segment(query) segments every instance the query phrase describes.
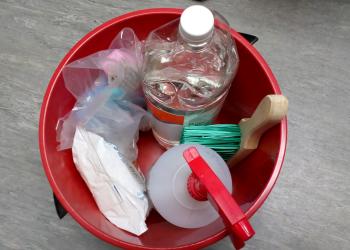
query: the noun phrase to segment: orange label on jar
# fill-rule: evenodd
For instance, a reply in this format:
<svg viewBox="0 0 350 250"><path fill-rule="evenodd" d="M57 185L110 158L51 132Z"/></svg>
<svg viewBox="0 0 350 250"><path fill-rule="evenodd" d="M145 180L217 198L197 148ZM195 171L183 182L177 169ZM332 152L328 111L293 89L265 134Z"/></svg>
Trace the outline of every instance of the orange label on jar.
<svg viewBox="0 0 350 250"><path fill-rule="evenodd" d="M163 110L158 108L153 104L149 101L147 99L147 106L149 110L150 110L154 117L161 121L174 124L180 124L180 125L184 124L185 117L182 115L177 115Z"/></svg>

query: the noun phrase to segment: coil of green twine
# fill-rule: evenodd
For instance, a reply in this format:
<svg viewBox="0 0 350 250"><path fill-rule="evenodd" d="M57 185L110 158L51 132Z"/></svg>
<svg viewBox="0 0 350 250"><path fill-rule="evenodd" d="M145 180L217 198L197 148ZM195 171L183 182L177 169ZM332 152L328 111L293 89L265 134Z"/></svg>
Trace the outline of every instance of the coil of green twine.
<svg viewBox="0 0 350 250"><path fill-rule="evenodd" d="M215 124L211 125L192 125L184 126L182 136L180 142L182 144L195 143L203 145L208 147L212 149L218 153L225 161L229 160L240 148L241 137L241 133L240 128L238 124Z"/></svg>

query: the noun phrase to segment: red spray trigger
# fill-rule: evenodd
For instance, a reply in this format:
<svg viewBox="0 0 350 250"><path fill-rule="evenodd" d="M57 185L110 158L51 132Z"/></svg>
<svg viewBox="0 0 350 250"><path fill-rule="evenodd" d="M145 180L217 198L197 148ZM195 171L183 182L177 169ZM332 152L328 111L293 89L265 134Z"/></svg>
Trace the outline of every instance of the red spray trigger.
<svg viewBox="0 0 350 250"><path fill-rule="evenodd" d="M217 210L221 216L225 224L232 234L231 238L236 249L240 249L244 246L244 242L252 237L255 233L247 218L234 199L220 180L201 156L195 147L190 147L184 151L183 155L186 161L189 165L193 173L190 176L188 182L188 188L189 192L194 199L203 200L203 197L210 197L208 199Z"/></svg>

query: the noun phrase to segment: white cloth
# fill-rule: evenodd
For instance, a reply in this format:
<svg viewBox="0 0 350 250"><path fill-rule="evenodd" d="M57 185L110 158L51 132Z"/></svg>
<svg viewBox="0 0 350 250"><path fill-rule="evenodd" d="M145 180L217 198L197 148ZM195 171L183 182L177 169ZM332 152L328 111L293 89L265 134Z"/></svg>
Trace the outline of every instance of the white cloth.
<svg viewBox="0 0 350 250"><path fill-rule="evenodd" d="M149 202L146 193L145 181L133 165L122 158L119 153L116 146L107 142L101 137L80 127L77 127L74 138L72 149L74 162L83 179L89 188L100 210L110 222L119 227L136 235L140 235L147 230L147 226L145 222L149 209Z"/></svg>

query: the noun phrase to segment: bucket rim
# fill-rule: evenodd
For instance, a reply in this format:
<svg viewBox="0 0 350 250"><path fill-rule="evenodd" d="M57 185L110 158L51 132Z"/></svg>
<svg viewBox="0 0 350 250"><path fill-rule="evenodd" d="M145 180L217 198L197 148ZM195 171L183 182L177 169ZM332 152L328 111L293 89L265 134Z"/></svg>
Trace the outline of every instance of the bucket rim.
<svg viewBox="0 0 350 250"><path fill-rule="evenodd" d="M84 228L97 237L113 245L128 249L144 249L148 250L163 249L196 249L205 247L225 237L229 233L225 228L213 235L197 242L172 248L161 248L142 246L123 241L117 238L111 236L101 231L86 220L70 205L63 195L52 174L46 152L45 137L45 124L47 113L47 107L53 91L56 82L61 73L63 68L77 51L90 39L96 34L108 28L116 23L121 22L139 16L155 14L169 14L180 15L184 9L174 8L148 8L127 13L109 20L90 31L73 46L60 62L53 74L50 80L43 98L40 112L39 125L39 146L42 163L46 176L53 191L59 201L69 214ZM267 198L275 184L280 173L286 152L287 140L287 118L284 118L279 125L280 129L280 145L275 162L273 171L268 182L263 190L251 206L245 213L248 218L252 217L255 213L262 205ZM267 63L257 50L236 31L231 28L231 33L241 44L245 46L248 50L257 60L271 83L274 94L282 94L276 79Z"/></svg>

